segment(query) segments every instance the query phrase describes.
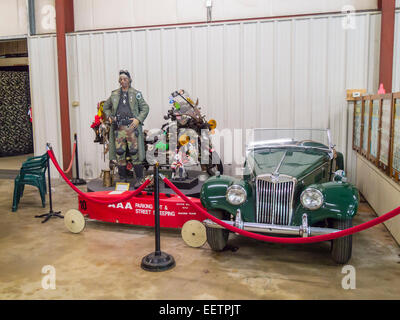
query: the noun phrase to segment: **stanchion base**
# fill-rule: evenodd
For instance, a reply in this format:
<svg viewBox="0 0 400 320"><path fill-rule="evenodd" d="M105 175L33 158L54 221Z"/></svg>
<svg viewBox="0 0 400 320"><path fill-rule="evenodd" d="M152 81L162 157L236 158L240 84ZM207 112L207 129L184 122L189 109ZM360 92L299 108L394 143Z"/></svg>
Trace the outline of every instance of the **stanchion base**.
<svg viewBox="0 0 400 320"><path fill-rule="evenodd" d="M48 213L44 214L35 216L35 218L40 218L47 217L41 222L43 223L47 222L51 217L55 217L64 218L64 216L60 215L61 211L55 212L51 211Z"/></svg>
<svg viewBox="0 0 400 320"><path fill-rule="evenodd" d="M157 272L169 270L175 266L175 262L173 257L170 255L164 252L154 252L149 254L142 259L141 268L147 271Z"/></svg>
<svg viewBox="0 0 400 320"><path fill-rule="evenodd" d="M74 178L70 180L72 184L77 185L85 185L86 183L86 181L82 179L78 178Z"/></svg>

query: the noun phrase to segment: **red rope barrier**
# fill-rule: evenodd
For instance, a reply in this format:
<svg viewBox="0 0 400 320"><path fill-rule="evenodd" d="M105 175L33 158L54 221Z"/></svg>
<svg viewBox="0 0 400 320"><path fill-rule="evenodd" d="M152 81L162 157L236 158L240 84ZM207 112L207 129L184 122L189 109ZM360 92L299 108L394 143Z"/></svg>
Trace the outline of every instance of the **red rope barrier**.
<svg viewBox="0 0 400 320"><path fill-rule="evenodd" d="M392 218L400 213L400 207L397 208L377 218L359 225L343 230L325 235L321 235L302 238L289 238L266 236L246 231L235 227L223 222L210 214L205 210L193 202L186 196L169 180L165 177L163 180L174 192L184 200L191 205L197 210L211 220L231 231L254 239L276 243L284 243L297 244L312 243L330 240L349 235L367 229Z"/></svg>
<svg viewBox="0 0 400 320"><path fill-rule="evenodd" d="M76 140L74 143L72 156L71 159L70 163L68 167L65 171L63 171L65 174L69 172L72 168L74 158L76 150Z"/></svg>
<svg viewBox="0 0 400 320"><path fill-rule="evenodd" d="M135 196L141 192L150 182L149 178L137 189L131 193L127 196L122 198L118 198L115 200L109 201L105 201L99 200L89 196L85 193L80 190L74 185L72 183L65 175L63 171L59 165L56 159L52 150L48 150L48 154L53 163L60 174L68 185L76 192L80 195L87 200L97 203L102 204L112 204L120 202L124 202Z"/></svg>

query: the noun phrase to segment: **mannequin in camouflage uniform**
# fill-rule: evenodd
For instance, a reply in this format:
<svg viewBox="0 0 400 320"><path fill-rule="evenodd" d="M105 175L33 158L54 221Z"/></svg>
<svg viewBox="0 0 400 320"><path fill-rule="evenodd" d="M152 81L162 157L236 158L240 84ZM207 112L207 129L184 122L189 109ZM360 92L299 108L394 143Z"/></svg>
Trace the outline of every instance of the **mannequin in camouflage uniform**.
<svg viewBox="0 0 400 320"><path fill-rule="evenodd" d="M127 70L120 70L119 77L120 89L112 91L110 98L104 103L103 110L106 118L108 118L112 126L110 133L109 155L110 163L110 167L117 164L120 178L126 181L127 177L126 164L126 153L127 149L132 161L136 177L135 189L140 185L140 180L143 176L144 168L142 164L145 158L144 137L143 139L142 125L149 112L149 107L142 96L141 92L131 87L132 78Z"/></svg>

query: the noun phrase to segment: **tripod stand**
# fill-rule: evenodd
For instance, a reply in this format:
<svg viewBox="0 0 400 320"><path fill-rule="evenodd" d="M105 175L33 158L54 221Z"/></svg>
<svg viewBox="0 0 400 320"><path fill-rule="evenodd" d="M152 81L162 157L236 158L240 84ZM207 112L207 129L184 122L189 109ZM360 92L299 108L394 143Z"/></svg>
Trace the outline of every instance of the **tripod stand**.
<svg viewBox="0 0 400 320"><path fill-rule="evenodd" d="M48 176L48 180L49 198L50 208L50 212L49 212L45 214L35 216L35 218L39 218L46 217L42 222L43 223L47 222L51 217L56 217L63 218L65 217L60 214L61 212L62 211L55 212L53 211L52 204L52 192L51 187L50 168L50 160L48 154L47 157L47 162ZM47 145L48 147L50 146L48 145Z"/></svg>

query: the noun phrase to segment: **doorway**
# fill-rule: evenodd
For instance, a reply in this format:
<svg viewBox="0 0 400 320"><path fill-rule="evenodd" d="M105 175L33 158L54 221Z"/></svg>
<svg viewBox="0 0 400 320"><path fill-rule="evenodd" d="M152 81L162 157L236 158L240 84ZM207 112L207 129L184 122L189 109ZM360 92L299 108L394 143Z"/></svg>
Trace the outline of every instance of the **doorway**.
<svg viewBox="0 0 400 320"><path fill-rule="evenodd" d="M0 159L0 163L7 163L7 169L14 168L19 168L22 160L26 157L33 154L34 150L33 141L33 135L31 117L31 103L29 79L29 71L27 41L25 38L16 40L0 41Z"/></svg>

